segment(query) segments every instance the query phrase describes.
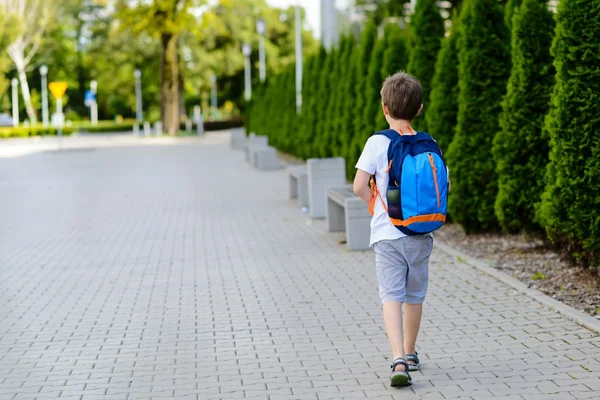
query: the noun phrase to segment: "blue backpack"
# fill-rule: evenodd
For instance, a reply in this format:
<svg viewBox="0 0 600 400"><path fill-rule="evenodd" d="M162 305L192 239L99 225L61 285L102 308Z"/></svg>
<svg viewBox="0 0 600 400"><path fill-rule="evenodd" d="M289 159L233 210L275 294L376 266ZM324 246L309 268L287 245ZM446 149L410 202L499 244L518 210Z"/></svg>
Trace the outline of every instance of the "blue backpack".
<svg viewBox="0 0 600 400"><path fill-rule="evenodd" d="M379 197L393 225L407 235L420 235L432 232L440 228L446 222L448 191L448 178L446 166L441 150L433 138L428 133L418 132L413 135L405 135L394 130L390 129L375 133L375 135L383 135L389 138L388 157L389 163L387 171L389 175L389 184L386 192L387 206L379 193L373 176L371 183L373 198L369 208L372 215L376 197Z"/></svg>

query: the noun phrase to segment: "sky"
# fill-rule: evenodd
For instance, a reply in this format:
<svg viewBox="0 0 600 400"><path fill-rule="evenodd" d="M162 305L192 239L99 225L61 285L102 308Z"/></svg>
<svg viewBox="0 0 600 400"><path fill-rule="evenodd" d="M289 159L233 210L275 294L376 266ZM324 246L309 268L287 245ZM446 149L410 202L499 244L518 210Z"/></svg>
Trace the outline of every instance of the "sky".
<svg viewBox="0 0 600 400"><path fill-rule="evenodd" d="M306 9L307 23L312 28L314 33L316 37L320 37L320 0L298 0L300 5ZM281 7L287 7L291 5L296 5L297 0L267 0L267 3L272 6Z"/></svg>

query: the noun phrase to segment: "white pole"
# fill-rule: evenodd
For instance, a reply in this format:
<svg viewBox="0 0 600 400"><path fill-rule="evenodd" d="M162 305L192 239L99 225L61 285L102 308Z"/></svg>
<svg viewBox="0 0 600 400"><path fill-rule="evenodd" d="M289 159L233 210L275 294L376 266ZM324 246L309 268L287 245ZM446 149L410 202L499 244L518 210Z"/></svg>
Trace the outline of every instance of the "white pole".
<svg viewBox="0 0 600 400"><path fill-rule="evenodd" d="M56 99L56 112L58 120L58 127L57 125L58 132L58 136L59 148L62 148L62 140L64 121L62 102L62 97Z"/></svg>
<svg viewBox="0 0 600 400"><path fill-rule="evenodd" d="M98 85L96 80L92 80L90 84L91 91L94 95L94 98L90 107L91 113L91 119L92 125L96 126L98 123L98 112L96 96L97 90L97 85Z"/></svg>
<svg viewBox="0 0 600 400"><path fill-rule="evenodd" d="M217 80L216 75L212 74L210 80L211 78L211 113L213 117L213 119L216 119L217 109L217 87L216 82Z"/></svg>
<svg viewBox="0 0 600 400"><path fill-rule="evenodd" d="M249 44L244 44L242 50L245 57L245 100L250 102L252 96L251 91L251 64L250 62L251 48Z"/></svg>
<svg viewBox="0 0 600 400"><path fill-rule="evenodd" d="M136 104L136 119L138 123L142 123L143 119L142 98L141 74L141 72L139 69L134 70L135 82Z"/></svg>
<svg viewBox="0 0 600 400"><path fill-rule="evenodd" d="M295 11L295 38L296 44L295 48L296 64L296 102L297 114L301 114L302 102L302 77L303 73L302 46L302 40L301 11L299 5L299 0L298 0Z"/></svg>
<svg viewBox="0 0 600 400"><path fill-rule="evenodd" d="M42 95L42 119L44 127L48 127L49 123L48 97L48 89L47 78L48 68L46 65L42 65L40 68L42 91L41 89Z"/></svg>
<svg viewBox="0 0 600 400"><path fill-rule="evenodd" d="M257 29L259 35L259 65L260 81L265 83L266 77L266 72L265 49L264 40L265 26L265 22L260 19L256 21Z"/></svg>
<svg viewBox="0 0 600 400"><path fill-rule="evenodd" d="M12 108L13 126L16 127L19 125L19 117L18 94L18 79L14 78L13 78L11 82L12 88Z"/></svg>

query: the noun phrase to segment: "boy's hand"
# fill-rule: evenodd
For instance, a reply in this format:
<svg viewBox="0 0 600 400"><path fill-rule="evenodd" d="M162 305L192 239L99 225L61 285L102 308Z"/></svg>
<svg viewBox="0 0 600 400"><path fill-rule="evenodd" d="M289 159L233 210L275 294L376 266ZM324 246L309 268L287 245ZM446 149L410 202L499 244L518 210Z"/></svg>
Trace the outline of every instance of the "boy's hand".
<svg viewBox="0 0 600 400"><path fill-rule="evenodd" d="M353 187L354 193L366 203L369 204L371 200L371 190L369 186L369 181L372 175L365 171L358 169L354 180Z"/></svg>

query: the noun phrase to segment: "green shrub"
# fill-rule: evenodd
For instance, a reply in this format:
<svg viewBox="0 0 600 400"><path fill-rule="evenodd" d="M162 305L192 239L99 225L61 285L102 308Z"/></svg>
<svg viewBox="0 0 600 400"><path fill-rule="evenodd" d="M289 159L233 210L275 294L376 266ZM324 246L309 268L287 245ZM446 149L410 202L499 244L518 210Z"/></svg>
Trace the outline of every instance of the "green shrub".
<svg viewBox="0 0 600 400"><path fill-rule="evenodd" d="M0 127L0 138L18 138L38 136L56 136L58 133L57 129L53 127L33 126L26 127L24 126L17 127ZM71 127L63 127L63 136L71 135L75 130Z"/></svg>
<svg viewBox="0 0 600 400"><path fill-rule="evenodd" d="M318 124L318 140L314 141L316 145L315 152L319 157L330 157L332 153L336 133L333 130L335 114L334 113L335 103L337 99L337 89L341 82L339 78L340 66L341 47L338 49L332 47L330 51L327 55L327 61L324 68L321 72L320 81L320 94L322 107Z"/></svg>
<svg viewBox="0 0 600 400"><path fill-rule="evenodd" d="M500 117L501 129L494 139L493 151L498 177L498 194L495 204L495 212L502 228L509 232L532 231L538 228L535 222L535 209L544 188L543 172L548 162L548 141L542 134L544 118L549 108L549 102L555 73L550 52L554 29L554 20L545 0L523 0L522 4L514 16L511 46L512 71L507 86L507 92L502 103L503 111Z"/></svg>
<svg viewBox="0 0 600 400"><path fill-rule="evenodd" d="M340 155L348 160L350 152L352 148L354 134L355 132L354 119L356 111L355 106L357 85L358 85L357 66L356 62L360 48L354 40L350 38L350 44L347 55L346 55L342 64L346 66L344 69L344 83L341 89L342 91L340 96L342 100L340 115L340 121L341 123L339 127L341 144ZM353 164L351 170L347 165L347 173L349 179L351 176L348 171L354 172Z"/></svg>
<svg viewBox="0 0 600 400"><path fill-rule="evenodd" d="M506 4L505 5L505 16L504 21L510 32L512 31L513 16L517 11L523 1L524 0L507 0ZM547 4L547 0L545 3Z"/></svg>
<svg viewBox="0 0 600 400"><path fill-rule="evenodd" d="M585 0L561 0L556 17L557 22L552 50L556 71L555 84L552 95L551 110L545 122L550 142L550 162L547 169L546 186L538 216L550 239L570 251L575 258L589 265L597 266L600 260L600 158L600 113L597 108L600 101L600 25L598 18L600 11L600 2Z"/></svg>
<svg viewBox="0 0 600 400"><path fill-rule="evenodd" d="M311 71L307 71L307 74L303 78L303 85L309 85L312 87L308 89L309 95L308 99L303 99L302 117L303 121L302 125L305 132L304 136L305 138L303 157L304 159L318 157L314 150L314 144L317 137L317 127L320 115L321 97L321 91L319 85L321 74L327 60L327 52L322 45L314 62L314 66Z"/></svg>
<svg viewBox="0 0 600 400"><path fill-rule="evenodd" d="M366 25L362 33L358 49L356 52L356 83L354 93L354 133L347 152L346 159L347 175L350 177L355 175L355 165L359 158L365 143L362 139L364 135L363 133L367 127L365 126L364 111L366 104L366 98L367 76L377 38L377 28L370 20Z"/></svg>
<svg viewBox="0 0 600 400"><path fill-rule="evenodd" d="M437 0L417 0L415 6L414 13L411 17L410 24L411 35L409 60L407 68L408 73L416 77L420 82L423 89L423 102L429 99L431 83L435 70L435 64L432 60L436 60L441 45L441 41L445 33L444 24L444 20L440 13L440 9ZM420 115L413 122L413 126L416 130L427 131L427 126L425 117L427 104Z"/></svg>
<svg viewBox="0 0 600 400"><path fill-rule="evenodd" d="M465 0L462 5L459 26L459 107L457 117L457 128L447 156L452 180L452 191L449 202L449 212L457 222L461 223L467 232L487 230L497 227L497 222L494 212L494 204L497 192L497 182L491 150L493 137L499 129L498 117L501 111L501 99L504 94L509 71L509 57L507 49L508 31L503 22L502 6L495 0Z"/></svg>
<svg viewBox="0 0 600 400"><path fill-rule="evenodd" d="M333 107L330 111L331 121L330 129L333 133L332 137L330 154L334 157L343 157L345 148L347 147L346 143L350 140L351 136L350 132L351 128L347 123L352 121L346 121L344 115L346 104L346 99L352 88L349 83L352 78L351 76L352 72L350 67L352 64L351 59L353 46L355 48L355 41L352 36L344 36L340 43L339 58L337 72L337 76L333 77L335 81L335 102Z"/></svg>
<svg viewBox="0 0 600 400"><path fill-rule="evenodd" d="M387 28L387 32L385 38L386 46L383 56L381 75L382 80L381 85L386 78L395 73L406 69L408 61L408 51L407 47L408 33L397 25L391 23ZM374 131L386 129L388 125L382 112L378 112L375 119Z"/></svg>
<svg viewBox="0 0 600 400"><path fill-rule="evenodd" d="M381 99L381 89L384 78L382 75L383 61L387 43L386 39L390 31L390 25L386 25L384 29L384 36L377 40L371 57L371 61L367 75L367 83L365 89L365 103L363 113L363 128L357 139L362 146L373 133L377 131L377 124L379 120L378 116L382 114Z"/></svg>
<svg viewBox="0 0 600 400"><path fill-rule="evenodd" d="M96 126L89 125L82 126L76 129L82 133L100 133L119 132L132 131L134 123L115 123L117 122L109 124L100 124Z"/></svg>
<svg viewBox="0 0 600 400"><path fill-rule="evenodd" d="M433 135L443 152L447 152L454 135L457 121L458 103L458 43L459 32L458 25L458 16L455 12L452 19L453 24L450 35L442 41L441 49L440 49L435 66L435 72L432 81L432 87L429 100L428 111L425 117L427 124L428 131Z"/></svg>

